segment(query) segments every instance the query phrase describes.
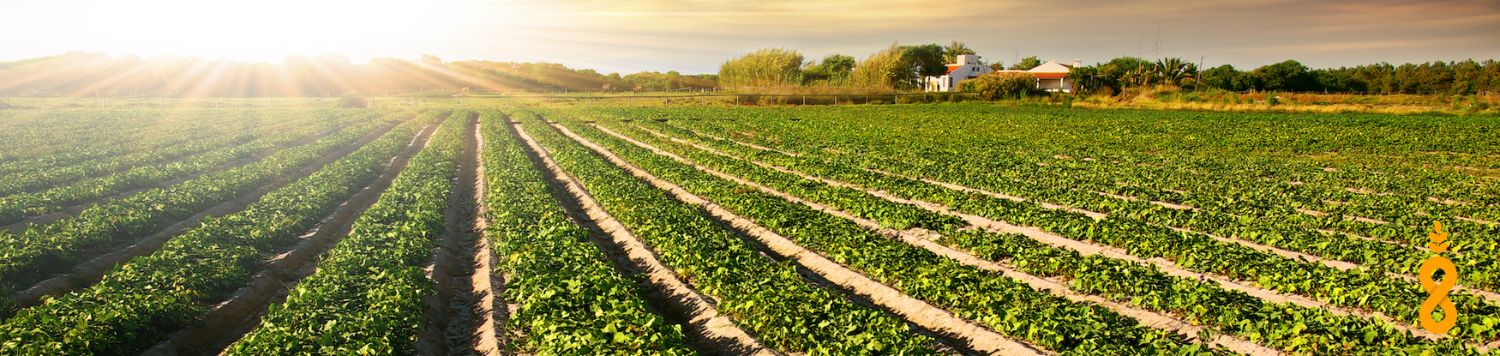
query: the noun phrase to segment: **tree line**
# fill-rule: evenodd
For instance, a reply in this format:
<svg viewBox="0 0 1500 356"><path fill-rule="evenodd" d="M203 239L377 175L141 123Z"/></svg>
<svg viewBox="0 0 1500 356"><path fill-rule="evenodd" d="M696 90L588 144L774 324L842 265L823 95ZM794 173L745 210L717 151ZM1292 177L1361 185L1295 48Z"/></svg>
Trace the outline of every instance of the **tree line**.
<svg viewBox="0 0 1500 356"><path fill-rule="evenodd" d="M1095 64L1071 68L1069 78L1078 93L1113 95L1131 88L1167 86L1189 90L1213 88L1234 91L1270 91L1390 94L1443 94L1462 95L1500 92L1500 62L1493 60L1395 64L1383 63L1347 67L1314 69L1292 59L1243 71L1227 64L1201 70L1198 64L1179 58L1146 59L1126 56ZM726 61L717 74L722 87L747 89L773 87L845 87L868 90L913 90L922 88L923 77L944 75L947 63L954 63L958 55L976 53L963 43L954 41L949 44L893 45L875 52L858 61L852 56L836 53L818 60L809 60L796 50L763 49ZM1024 75L994 73L981 84L1014 88ZM1007 67L998 62L987 64L993 69L1028 70L1043 63L1037 56L1028 56Z"/></svg>
<svg viewBox="0 0 1500 356"><path fill-rule="evenodd" d="M1493 60L1477 61L1473 60L1399 64L1382 63L1347 67L1313 69L1293 59L1244 71L1227 64L1200 71L1196 64L1177 58L1165 58L1154 61L1133 57L1120 57L1104 63L1071 69L1070 77L1084 93L1118 93L1127 88L1150 86L1173 86L1185 89L1212 88L1233 91L1270 91L1381 94L1416 94L1461 95L1500 93L1500 62Z"/></svg>

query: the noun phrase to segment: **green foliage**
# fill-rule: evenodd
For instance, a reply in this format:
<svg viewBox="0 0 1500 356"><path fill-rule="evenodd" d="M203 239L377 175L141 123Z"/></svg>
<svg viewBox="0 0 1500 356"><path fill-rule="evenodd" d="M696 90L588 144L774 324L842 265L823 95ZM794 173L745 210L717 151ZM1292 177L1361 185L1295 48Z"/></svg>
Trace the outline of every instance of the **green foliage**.
<svg viewBox="0 0 1500 356"><path fill-rule="evenodd" d="M1314 84L1313 79L1307 67L1294 60L1290 60L1257 68L1249 73L1256 82L1256 89L1270 91L1307 91L1312 89Z"/></svg>
<svg viewBox="0 0 1500 356"><path fill-rule="evenodd" d="M83 259L91 257L86 251L107 246L117 246L135 237L148 235L208 208L248 193L277 179L292 174L312 162L353 142L374 128L374 122L346 127L327 136L302 145L283 149L259 161L223 170L214 171L172 186L148 189L125 197L89 207L76 215L50 224L29 228L18 234L0 230L0 279L0 289L20 288L64 271ZM361 117L367 112L345 118Z"/></svg>
<svg viewBox="0 0 1500 356"><path fill-rule="evenodd" d="M1409 280L1384 274L1412 270L1431 254L1407 247L1424 244L1433 219L1484 237L1500 231L1498 227L1453 218L1470 214L1494 214L1493 208L1429 200L1428 193L1466 201L1493 196L1472 179L1428 168L1436 162L1491 162L1477 157L1496 144L1492 120L1484 117L1288 114L1092 110L1072 111L1026 106L996 110L991 105L949 105L934 107L827 108L675 109L676 118L711 117L715 120L675 119L664 124L638 123L678 139L688 139L744 159L752 159L910 199L1118 249L1143 259L1163 259L1187 270L1243 282L1262 289L1324 301L1330 306L1382 313L1404 324L1414 319L1425 292ZM1173 277L1150 266L1096 256L1085 256L1018 235L944 229L938 242L1047 278L1068 280L1072 290L1186 318L1221 334L1235 335L1292 353L1348 353L1469 354L1473 347L1500 339L1500 305L1470 293L1454 293L1453 299L1460 309L1460 330L1441 340L1430 340L1391 328L1391 323L1256 299L1209 281ZM1500 244L1490 238L1462 239L1464 253L1453 257L1467 286L1492 289L1498 275L1491 261ZM1226 239L1241 240L1363 266L1349 271L1251 248ZM789 194L851 211L862 205L894 204L878 200L840 201L815 192L829 188L808 183ZM1017 202L878 173L873 168L1025 198ZM647 133L632 135L683 156L693 149ZM783 178L735 170L734 175L781 189ZM1108 213L1102 220L1037 202ZM654 117L661 114L641 108L620 115ZM763 150L715 138L709 135L770 147ZM801 230L813 229L810 219L793 219ZM1193 209L1169 208L1153 201L1192 205ZM1338 149L1340 157L1303 157ZM1310 216L1297 208L1327 211L1329 216ZM803 246L826 253L843 254L815 246L829 246L808 242ZM1382 219L1389 223L1358 222L1354 216ZM1380 187L1377 192L1353 192L1350 187ZM794 115L800 120L765 120ZM733 166L705 160L716 168Z"/></svg>
<svg viewBox="0 0 1500 356"><path fill-rule="evenodd" d="M945 51L944 47L936 44L917 45L901 46L901 56L903 60L911 65L915 71L917 78L929 76L938 76L946 73L948 61L945 61Z"/></svg>
<svg viewBox="0 0 1500 356"><path fill-rule="evenodd" d="M445 224L444 212L458 171L458 162L469 125L467 120L451 118L443 122L427 147L417 154L389 187L355 222L351 232L328 252L318 265L317 271L296 285L283 304L272 306L256 328L226 350L231 355L300 354L369 354L377 351L387 354L413 354L418 333L424 326L425 301L435 293L434 282L425 275L424 267L431 259Z"/></svg>
<svg viewBox="0 0 1500 356"><path fill-rule="evenodd" d="M1036 56L1028 56L1023 58L1022 58L1016 63L1010 66L1008 69L1013 70L1030 70L1044 63Z"/></svg>
<svg viewBox="0 0 1500 356"><path fill-rule="evenodd" d="M832 54L815 63L810 63L804 70L803 85L845 85L849 84L849 78L857 62L852 56L837 54Z"/></svg>
<svg viewBox="0 0 1500 356"><path fill-rule="evenodd" d="M1036 88L1036 78L1028 73L1005 72L994 72L959 83L959 91L977 93L982 100L1016 99L1024 98L1030 95L1036 95L1040 92Z"/></svg>
<svg viewBox="0 0 1500 356"><path fill-rule="evenodd" d="M551 195L542 173L528 158L520 143L509 131L509 117L494 111L485 111L482 116L485 144L484 163L490 224L484 235L495 243L498 257L497 271L507 274L505 300L518 306L507 322L506 330L523 331L511 335L525 335L507 340L511 351L530 354L611 354L624 353L689 354L682 331L651 312L633 281L617 272L596 246L588 242L588 230L570 221Z"/></svg>
<svg viewBox="0 0 1500 356"><path fill-rule="evenodd" d="M816 354L932 354L931 339L912 332L908 326L881 311L856 304L838 290L809 283L800 276L795 265L767 260L754 246L707 215L700 206L676 200L618 168L537 120L525 120L525 127L568 173L578 179L603 208L647 245L653 248L661 262L705 295L716 298L720 312L735 318L735 322L767 346L786 352ZM629 154L632 162L655 172L670 160L642 151L624 151L620 141L608 139L596 130L582 125L568 125L570 129L618 154ZM691 167L674 166L676 171L693 171ZM642 153L654 158L647 160L638 159ZM683 183L674 176L663 176L669 180Z"/></svg>
<svg viewBox="0 0 1500 356"><path fill-rule="evenodd" d="M621 78L622 82L627 83L628 88L616 88L616 89L640 91L668 91L713 89L717 87L717 75L683 75L674 70L665 73L653 72L642 72L626 75Z"/></svg>
<svg viewBox="0 0 1500 356"><path fill-rule="evenodd" d="M914 65L907 59L904 48L892 44L891 47L873 54L856 66L851 74L851 81L856 86L871 89L896 90L912 88L917 78L913 69Z"/></svg>
<svg viewBox="0 0 1500 356"><path fill-rule="evenodd" d="M278 251L296 243L300 235L312 228L350 196L377 177L384 165L411 137L423 122L414 121L397 128L353 153L305 177L272 192L242 211L205 220L200 227L186 231L165 244L153 254L133 259L105 275L99 283L81 290L56 297L48 303L26 309L0 326L0 339L16 341L0 344L0 353L128 354L141 352L207 313L206 306L223 300L233 288L250 282L252 276L266 267L264 261Z"/></svg>
<svg viewBox="0 0 1500 356"><path fill-rule="evenodd" d="M1196 82L1198 71L1196 64L1191 63L1178 58L1164 58L1157 61L1152 67L1150 84L1177 86L1187 88L1191 88Z"/></svg>
<svg viewBox="0 0 1500 356"><path fill-rule="evenodd" d="M958 55L973 55L978 53L967 46L964 42L952 41L951 43L943 48L944 59L946 63L956 63Z"/></svg>
<svg viewBox="0 0 1500 356"><path fill-rule="evenodd" d="M794 50L778 49L761 49L731 60L727 61L721 65L718 76L721 85L729 88L794 86L800 84L802 80L802 67L804 59L803 55Z"/></svg>
<svg viewBox="0 0 1500 356"><path fill-rule="evenodd" d="M1232 65L1224 64L1200 72L1200 83L1205 86L1233 91L1242 91L1248 89L1242 73L1236 70Z"/></svg>

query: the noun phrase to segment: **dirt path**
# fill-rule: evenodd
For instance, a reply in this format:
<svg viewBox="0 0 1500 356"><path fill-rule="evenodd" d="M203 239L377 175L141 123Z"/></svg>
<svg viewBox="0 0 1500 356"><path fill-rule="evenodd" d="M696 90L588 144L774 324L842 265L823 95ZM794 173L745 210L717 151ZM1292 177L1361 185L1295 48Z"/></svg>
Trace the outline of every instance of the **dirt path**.
<svg viewBox="0 0 1500 356"><path fill-rule="evenodd" d="M481 235L483 224L479 209L484 201L480 165L478 113L471 113L466 117L449 119L464 120L467 128L457 179L450 193L450 201L445 210L446 229L429 269L438 291L429 302L429 323L422 342L432 353L496 355L500 353L493 316L494 294L492 289L490 255L487 241Z"/></svg>
<svg viewBox="0 0 1500 356"><path fill-rule="evenodd" d="M207 209L171 225L156 233L137 240L128 247L113 249L109 246L97 246L92 253L99 254L95 258L78 264L72 271L40 282L27 289L12 294L11 299L20 306L27 307L38 304L42 297L58 295L89 286L97 282L116 265L153 252L173 236L198 226L207 216L220 216L241 210L258 200L263 196L311 173L345 156L388 132L395 125L387 125L343 147L313 161L294 174L283 176L249 193Z"/></svg>
<svg viewBox="0 0 1500 356"><path fill-rule="evenodd" d="M256 274L251 282L234 293L226 300L211 307L199 322L175 333L167 340L148 350L145 354L168 355L192 355L217 353L240 338L256 326L271 304L281 302L296 284L314 271L319 257L349 233L358 217L374 203L407 165L412 157L427 145L438 124L433 123L424 128L408 142L407 147L389 161L382 175L341 204L334 212L300 237L301 241L292 248L268 260L266 269Z"/></svg>
<svg viewBox="0 0 1500 356"><path fill-rule="evenodd" d="M563 134L607 159L612 163L659 188L668 191L679 200L692 204L702 206L714 216L755 238L778 254L792 258L799 264L831 282L854 292L920 326L964 343L964 347L984 353L1015 354L1035 354L1043 352L1040 348L1010 339L978 324L958 317L942 309L902 293L798 245L790 239L771 231L712 202L689 192L673 183L665 181L618 157L609 151L559 125L553 125ZM675 159L681 158L645 145L646 148Z"/></svg>
<svg viewBox="0 0 1500 356"><path fill-rule="evenodd" d="M715 304L707 297L698 293L660 262L654 252L600 206L575 178L567 174L535 140L518 124L513 124L512 131L529 149L528 154L543 163L543 172L549 179L563 186L576 204L582 208L589 219L606 233L615 245L623 249L629 259L637 264L637 269L647 277L652 287L666 294L678 310L688 313L689 317L684 331L693 338L705 341L710 352L722 354L735 354L774 355L778 353L763 345L738 326L727 316L720 314Z"/></svg>

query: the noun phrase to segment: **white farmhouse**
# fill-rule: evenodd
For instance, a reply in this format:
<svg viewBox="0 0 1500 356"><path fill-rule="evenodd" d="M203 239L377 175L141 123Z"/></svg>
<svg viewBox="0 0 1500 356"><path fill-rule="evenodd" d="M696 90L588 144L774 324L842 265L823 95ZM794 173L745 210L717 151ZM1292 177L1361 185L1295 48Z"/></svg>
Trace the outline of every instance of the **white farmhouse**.
<svg viewBox="0 0 1500 356"><path fill-rule="evenodd" d="M959 82L993 72L989 67L978 63L978 57L971 55L960 55L957 64L949 64L948 73L942 76L927 77L927 85L926 90L932 92L948 92L957 91ZM1053 61L1048 61L1034 68L1027 70L1001 70L1000 73L1024 73L1036 78L1036 87L1041 90L1052 92L1070 92L1073 84L1067 77L1072 68L1081 65L1081 61L1075 60L1071 65L1066 65Z"/></svg>
<svg viewBox="0 0 1500 356"><path fill-rule="evenodd" d="M1049 92L1071 92L1072 83L1067 78L1072 66L1064 65L1053 61L1049 61L1040 65L1025 72L1037 78L1037 88ZM1073 66L1079 65L1076 60Z"/></svg>
<svg viewBox="0 0 1500 356"><path fill-rule="evenodd" d="M965 80L971 79L992 72L990 67L980 63L979 56L966 54L957 56L956 63L947 65L947 72L941 76L930 76L926 78L926 83L925 90L931 92L948 92L957 91L959 83Z"/></svg>

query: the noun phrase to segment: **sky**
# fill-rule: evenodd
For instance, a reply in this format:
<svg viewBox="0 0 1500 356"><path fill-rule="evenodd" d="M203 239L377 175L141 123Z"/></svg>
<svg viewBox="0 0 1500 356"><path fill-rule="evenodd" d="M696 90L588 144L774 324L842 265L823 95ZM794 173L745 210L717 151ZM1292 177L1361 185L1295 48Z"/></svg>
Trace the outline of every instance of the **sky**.
<svg viewBox="0 0 1500 356"><path fill-rule="evenodd" d="M415 58L426 53L448 60L546 61L609 72L666 71L713 73L723 61L758 48L793 48L813 60L835 52L862 58L892 44L965 42L988 62L1013 63L1018 56L1036 55L1045 60L1103 62L1118 56L1178 57L1209 66L1228 64L1245 69L1293 58L1315 68L1386 62L1396 63L1500 58L1500 1L1279 0L1259 1L1104 1L921 1L853 0L797 1L648 0L624 1L554 0L260 0L256 1L162 0L106 1L96 0L0 1L0 62L80 51L147 57L180 56L278 62L291 55L339 54L361 63L375 57Z"/></svg>

